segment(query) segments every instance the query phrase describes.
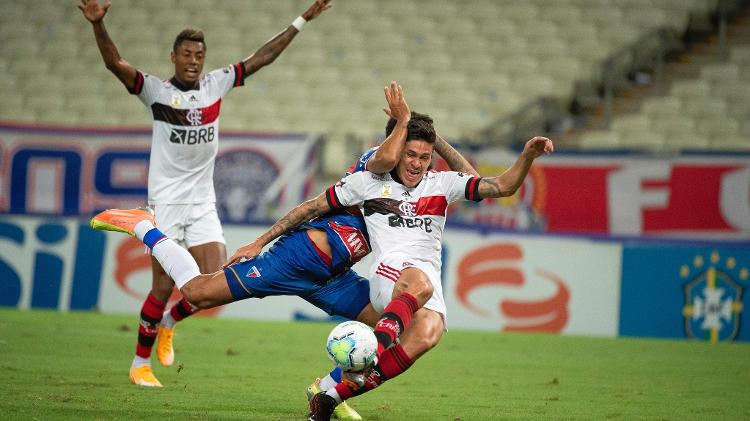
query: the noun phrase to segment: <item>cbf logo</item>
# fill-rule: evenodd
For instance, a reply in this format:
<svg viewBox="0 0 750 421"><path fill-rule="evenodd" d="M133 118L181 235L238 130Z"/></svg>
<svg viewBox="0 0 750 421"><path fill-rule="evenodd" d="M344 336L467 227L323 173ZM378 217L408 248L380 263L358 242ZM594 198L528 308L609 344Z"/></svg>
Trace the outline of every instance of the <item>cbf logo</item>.
<svg viewBox="0 0 750 421"><path fill-rule="evenodd" d="M187 119L190 124L194 126L198 126L202 124L202 112L200 109L194 108L189 110L186 116Z"/></svg>
<svg viewBox="0 0 750 421"><path fill-rule="evenodd" d="M702 256L695 256L692 269L687 265L683 265L680 269L681 278L692 278L683 285L684 293L684 303L683 312L686 336L691 339L703 339L715 343L719 341L731 341L735 340L740 330L740 319L743 308L742 301L743 288L737 281L734 276L742 280L748 280L748 268L738 268L736 260L732 257L723 260L717 251L713 251L710 256L710 262L706 265Z"/></svg>

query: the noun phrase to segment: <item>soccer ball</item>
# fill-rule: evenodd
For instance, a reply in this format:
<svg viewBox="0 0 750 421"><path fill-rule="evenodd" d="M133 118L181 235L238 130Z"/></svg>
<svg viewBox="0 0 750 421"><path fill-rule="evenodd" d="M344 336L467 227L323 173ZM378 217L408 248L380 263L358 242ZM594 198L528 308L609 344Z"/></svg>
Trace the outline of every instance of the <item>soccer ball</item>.
<svg viewBox="0 0 750 421"><path fill-rule="evenodd" d="M360 372L376 364L377 340L372 329L365 324L355 321L347 321L338 325L332 330L327 339L326 348L329 357L335 365L339 366L343 371L350 372Z"/></svg>

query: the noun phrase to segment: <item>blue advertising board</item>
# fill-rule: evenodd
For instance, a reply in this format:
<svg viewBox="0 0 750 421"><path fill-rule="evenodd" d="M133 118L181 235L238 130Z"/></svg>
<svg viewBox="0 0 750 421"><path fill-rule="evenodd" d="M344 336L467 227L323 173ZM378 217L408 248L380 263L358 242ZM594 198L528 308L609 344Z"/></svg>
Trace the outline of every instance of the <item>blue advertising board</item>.
<svg viewBox="0 0 750 421"><path fill-rule="evenodd" d="M748 296L750 261L750 247L741 245L711 246L697 247L693 245L626 244L623 250L620 324L620 336L631 336L682 338L719 342L742 340L750 340L750 329L748 317L750 302Z"/></svg>

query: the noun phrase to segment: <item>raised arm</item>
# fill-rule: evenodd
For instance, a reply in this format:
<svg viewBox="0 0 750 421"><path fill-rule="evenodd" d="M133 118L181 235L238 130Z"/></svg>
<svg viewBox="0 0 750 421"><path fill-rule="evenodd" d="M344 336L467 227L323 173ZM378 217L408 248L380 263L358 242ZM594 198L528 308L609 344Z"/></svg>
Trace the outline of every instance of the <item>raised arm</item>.
<svg viewBox="0 0 750 421"><path fill-rule="evenodd" d="M258 256L264 247L272 241L282 235L290 231L302 223L311 219L322 215L331 209L325 194L321 194L314 198L304 202L293 209L280 219L271 227L254 241L238 249L228 260L224 265L225 267L233 263L239 262L243 259L249 259Z"/></svg>
<svg viewBox="0 0 750 421"><path fill-rule="evenodd" d="M92 23L94 33L98 48L106 66L126 87L130 92L135 88L136 69L122 58L113 42L109 36L103 22L103 19L112 3L108 0L102 5L98 4L97 0L81 0L81 4L77 6L83 13L84 17Z"/></svg>
<svg viewBox="0 0 750 421"><path fill-rule="evenodd" d="M290 43L300 30L305 23L315 18L321 13L331 7L330 0L316 0L306 11L285 30L276 35L262 46L253 54L243 60L244 74L248 76L256 72L263 67L272 63L284 50Z"/></svg>
<svg viewBox="0 0 750 421"><path fill-rule="evenodd" d="M468 174L478 177L480 176L474 167L456 150L437 133L434 149L446 162L451 170Z"/></svg>
<svg viewBox="0 0 750 421"><path fill-rule="evenodd" d="M525 144L524 149L514 164L502 174L496 177L491 177L481 178L478 187L478 193L481 198L495 198L513 195L522 184L534 160L535 159L545 153L549 154L553 152L553 144L550 139L543 137L534 137Z"/></svg>
<svg viewBox="0 0 750 421"><path fill-rule="evenodd" d="M411 118L411 112L404 98L402 86L397 84L396 81L392 81L390 85L384 88L387 105L383 110L388 116L396 120L396 125L391 133L378 148L372 157L367 161L366 170L374 173L381 174L388 172L395 168L401 156L406 139L408 130L408 124Z"/></svg>

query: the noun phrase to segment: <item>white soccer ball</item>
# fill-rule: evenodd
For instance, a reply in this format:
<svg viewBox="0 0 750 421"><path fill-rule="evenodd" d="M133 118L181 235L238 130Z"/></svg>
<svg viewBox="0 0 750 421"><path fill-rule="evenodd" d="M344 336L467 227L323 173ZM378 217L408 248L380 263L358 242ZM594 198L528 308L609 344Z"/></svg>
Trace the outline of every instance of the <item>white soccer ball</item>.
<svg viewBox="0 0 750 421"><path fill-rule="evenodd" d="M347 321L336 326L329 335L326 344L326 349L329 357L335 365L341 367L343 371L352 372L359 372L373 366L376 362L377 344L377 340L372 329L368 326L362 323L355 321Z"/></svg>

